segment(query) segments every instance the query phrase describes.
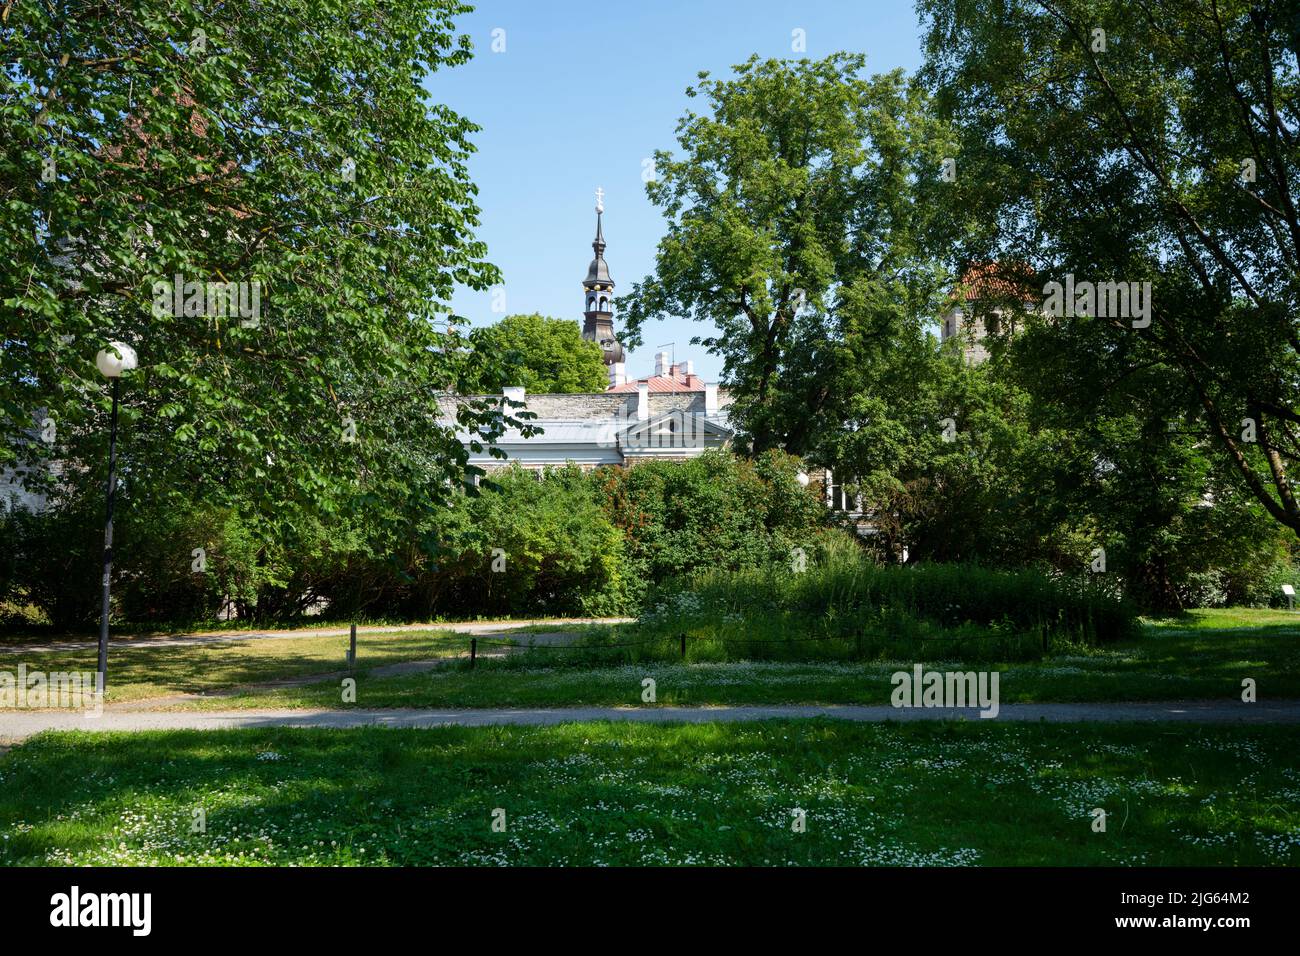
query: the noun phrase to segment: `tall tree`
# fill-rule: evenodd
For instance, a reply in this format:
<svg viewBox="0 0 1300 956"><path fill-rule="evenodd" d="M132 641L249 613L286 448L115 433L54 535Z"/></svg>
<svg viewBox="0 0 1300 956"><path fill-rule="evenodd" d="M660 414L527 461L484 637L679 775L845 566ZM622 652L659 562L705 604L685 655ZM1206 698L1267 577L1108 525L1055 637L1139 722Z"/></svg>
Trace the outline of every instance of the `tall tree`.
<svg viewBox="0 0 1300 956"><path fill-rule="evenodd" d="M598 342L583 339L577 321L547 317L536 313L525 315L510 315L493 325L475 329L469 336L469 352L461 388L465 394L495 393L508 386L524 386L529 392L560 393L603 392L608 384L608 375Z"/></svg>
<svg viewBox="0 0 1300 956"><path fill-rule="evenodd" d="M1042 339L1042 348L1082 361L1055 363L1068 375L1091 375L1079 385L1098 391L1121 388L1135 376L1158 382L1171 400L1170 419L1214 444L1224 465L1273 518L1300 534L1300 506L1293 485L1300 449L1300 214L1295 187L1300 175L1300 18L1294 4L1257 0L999 0L920 0L928 26L925 78L941 116L955 125L957 177L948 190L943 240L954 242L956 258L1014 257L1033 264L1047 294L1047 282L1152 283L1147 315L1123 311L1117 294L1104 305L1089 306L1086 295L1045 319L1030 318L1027 335ZM1047 402L1060 383L1055 381L1038 395Z"/></svg>
<svg viewBox="0 0 1300 956"><path fill-rule="evenodd" d="M623 299L627 341L636 344L645 322L675 314L716 323L720 335L693 339L724 359L724 374L736 400L730 411L757 451L780 445L800 455L817 447L820 428L839 428L837 378L851 358L842 347L845 322L871 327L880 342L896 334L900 323L916 322L931 278L915 264L915 233L919 214L913 182L930 163L925 144L932 133L922 111L923 97L897 72L866 78L864 56L840 53L819 61L748 60L728 79L712 79L705 72L687 94L707 101L708 113L687 112L678 123L679 158L661 150L655 154L656 177L646 191L668 220L668 232L658 245L655 271Z"/></svg>
<svg viewBox="0 0 1300 956"><path fill-rule="evenodd" d="M456 282L483 289L499 278L474 234L478 212L466 166L474 124L428 99L420 83L429 72L462 64L472 55L467 37L456 35L453 19L470 8L454 0L409 1L273 0L241 5L198 0L118 0L95 4L22 1L4 4L0 32L7 64L0 78L0 239L6 266L0 278L4 333L0 341L0 460L67 460L63 484L94 489L104 456L108 389L94 368L95 355L110 339L126 342L139 354L140 369L122 381L124 502L165 507L203 500L237 506L265 531L289 532L310 520L348 520L369 530L406 525L431 508L464 473L464 454L451 429L439 424L436 392L452 388L458 319L448 304ZM464 424L492 431L498 413L466 406ZM33 440L30 425L37 410L54 425L49 446ZM222 298L233 290L241 311Z"/></svg>

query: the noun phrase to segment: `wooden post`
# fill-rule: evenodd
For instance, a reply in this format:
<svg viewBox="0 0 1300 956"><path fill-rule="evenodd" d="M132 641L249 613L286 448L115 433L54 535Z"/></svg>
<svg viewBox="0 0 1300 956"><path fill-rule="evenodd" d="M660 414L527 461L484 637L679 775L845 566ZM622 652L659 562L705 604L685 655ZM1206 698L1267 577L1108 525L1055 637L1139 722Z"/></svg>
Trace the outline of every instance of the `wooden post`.
<svg viewBox="0 0 1300 956"><path fill-rule="evenodd" d="M354 622L350 627L350 643L348 655L348 661L349 667L355 667L356 657L356 650L357 628Z"/></svg>
<svg viewBox="0 0 1300 956"><path fill-rule="evenodd" d="M471 650L470 665L472 669L475 666L477 641L476 637L471 637Z"/></svg>

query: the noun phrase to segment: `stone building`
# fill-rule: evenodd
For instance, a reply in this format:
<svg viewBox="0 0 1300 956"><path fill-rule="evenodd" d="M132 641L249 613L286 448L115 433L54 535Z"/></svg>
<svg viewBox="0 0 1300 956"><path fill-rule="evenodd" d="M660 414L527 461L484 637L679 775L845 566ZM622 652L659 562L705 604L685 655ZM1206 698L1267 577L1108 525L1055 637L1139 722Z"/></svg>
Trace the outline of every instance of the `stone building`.
<svg viewBox="0 0 1300 956"><path fill-rule="evenodd" d="M1015 332L1016 304L1029 311L1041 309L1041 298L1035 296L1029 284L1030 272L991 263L971 265L963 272L948 301L948 307L940 316L940 336L943 343L957 337L965 362L978 364L989 359L989 338Z"/></svg>

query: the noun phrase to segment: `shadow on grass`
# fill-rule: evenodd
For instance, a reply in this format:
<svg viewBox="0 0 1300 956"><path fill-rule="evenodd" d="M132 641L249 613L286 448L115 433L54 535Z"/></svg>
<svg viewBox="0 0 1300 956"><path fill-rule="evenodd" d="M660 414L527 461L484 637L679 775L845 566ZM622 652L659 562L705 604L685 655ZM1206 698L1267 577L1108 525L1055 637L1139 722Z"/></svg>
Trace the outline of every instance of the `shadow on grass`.
<svg viewBox="0 0 1300 956"><path fill-rule="evenodd" d="M1126 859L1165 864L1300 863L1294 832L1300 818L1294 733L1280 729L1189 728L1167 733L1135 725L1079 726L847 725L832 721L772 721L743 725L659 725L572 724L542 728L492 728L188 731L119 735L85 733L40 735L0 759L0 832L8 836L0 863L84 862L463 863L675 863L816 864L908 863L1097 864ZM1106 805L1113 821L1105 841L1090 832L1088 811ZM789 815L796 806L808 812L808 832L794 835ZM206 812L206 832L190 832L197 808ZM497 807L507 814L504 834L490 828ZM1284 848L1274 853L1256 831Z"/></svg>

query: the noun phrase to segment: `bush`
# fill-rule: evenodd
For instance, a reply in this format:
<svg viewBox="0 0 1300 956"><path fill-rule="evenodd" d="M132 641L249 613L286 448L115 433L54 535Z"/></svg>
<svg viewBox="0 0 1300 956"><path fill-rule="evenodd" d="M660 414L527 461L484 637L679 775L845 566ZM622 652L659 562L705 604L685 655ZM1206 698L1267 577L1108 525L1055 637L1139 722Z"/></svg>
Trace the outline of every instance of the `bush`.
<svg viewBox="0 0 1300 956"><path fill-rule="evenodd" d="M101 577L104 517L101 504L98 510L86 502L73 501L37 515L24 510L0 511L0 539L5 543L0 555L0 593L15 604L40 610L38 615L28 610L12 615L10 626L22 627L43 616L55 630L73 630L89 627L98 619L101 608Z"/></svg>
<svg viewBox="0 0 1300 956"><path fill-rule="evenodd" d="M259 561L259 547L233 512L216 510L166 512L155 514L130 510L114 533L119 544L115 566L114 598L122 617L132 622L182 624L215 620L227 600L250 610L257 603L258 585L266 583L266 564Z"/></svg>
<svg viewBox="0 0 1300 956"><path fill-rule="evenodd" d="M686 634L689 660L779 659L1008 660L1042 656L1044 648L1096 644L1134 637L1139 630L1135 609L1086 580L1055 577L1033 571L1002 571L957 564L877 565L860 553L847 552L798 573L781 567L736 571L707 571L676 579L656 588L641 619L639 640L649 643L609 653L635 659L680 655L680 635Z"/></svg>
<svg viewBox="0 0 1300 956"><path fill-rule="evenodd" d="M600 615L618 613L626 608L626 571L622 538L600 506L592 482L575 466L558 467L537 474L515 465L494 473L477 495L460 494L430 534L428 553L421 559L411 597L412 610L494 614L529 613Z"/></svg>
<svg viewBox="0 0 1300 956"><path fill-rule="evenodd" d="M606 513L624 535L629 571L631 599L638 603L651 584L707 568L730 570L755 569L771 565L788 566L795 547L808 553L825 546L827 514L821 501L798 481L799 459L780 452L768 452L751 461L717 450L685 462L656 461L641 463L626 469L602 469L595 476Z"/></svg>
<svg viewBox="0 0 1300 956"><path fill-rule="evenodd" d="M122 495L115 510L112 614L119 621L182 625L214 621L226 600L242 605L247 613L256 605L260 590L275 581L264 546L257 544L232 511L153 508ZM20 510L0 514L0 534L7 544L0 566L0 599L6 598L12 607L0 620L8 628L28 627L42 621L57 630L79 630L95 626L102 612L103 502L60 497L38 514ZM194 549L203 548L204 570L196 571Z"/></svg>
<svg viewBox="0 0 1300 956"><path fill-rule="evenodd" d="M814 562L831 550L858 551L852 537L826 528L823 505L797 481L798 459L774 452L751 461L715 451L688 462L654 462L584 475L575 465L532 472L515 465L493 473L477 488L453 496L450 506L422 525L401 528L385 537L367 537L367 513L359 506L315 521L263 522L260 537L246 515L194 506L184 501L149 502L122 493L117 503L114 618L134 622L181 626L213 620L228 601L243 619L292 621L323 605L336 619L531 614L607 615L635 609L651 584L705 568L756 569L775 563L785 568L798 547ZM23 512L0 515L8 548L0 560L0 594L10 626L25 626L44 617L57 629L87 628L99 618L103 504L88 498L57 500L39 516ZM194 548L204 548L205 572L194 571ZM494 549L499 549L505 570L493 571Z"/></svg>
<svg viewBox="0 0 1300 956"><path fill-rule="evenodd" d="M1267 555L1223 573L1224 604L1257 607L1285 607L1287 603L1281 590L1282 584L1290 584L1300 590L1300 574L1292 548L1288 541L1286 545Z"/></svg>

